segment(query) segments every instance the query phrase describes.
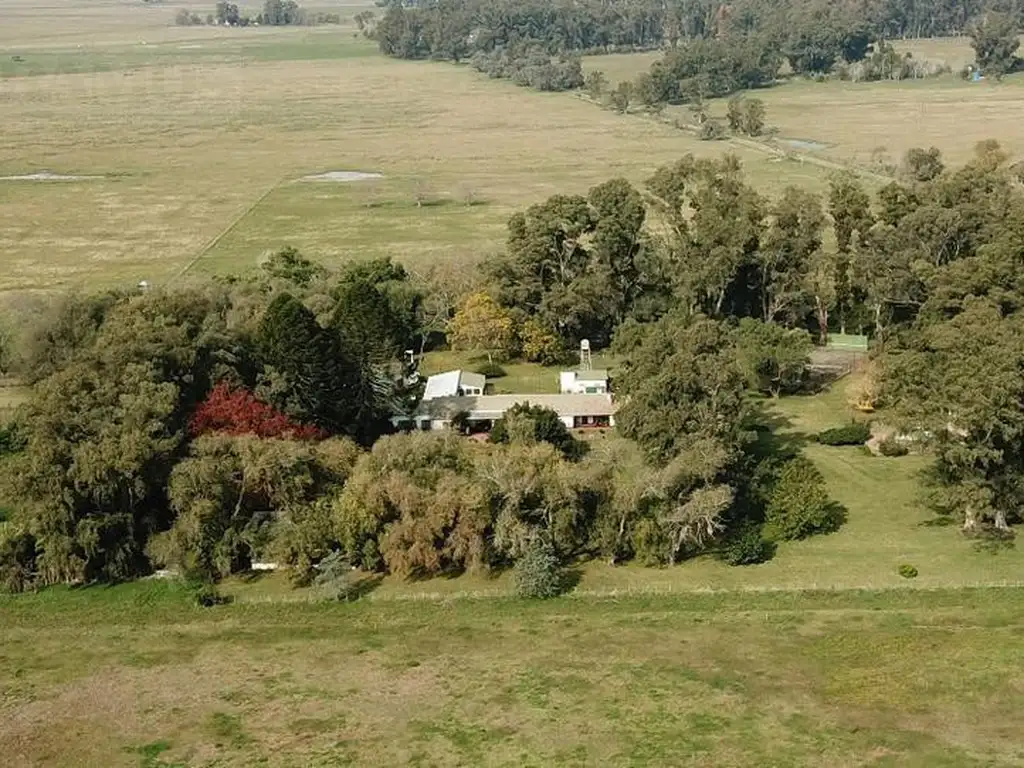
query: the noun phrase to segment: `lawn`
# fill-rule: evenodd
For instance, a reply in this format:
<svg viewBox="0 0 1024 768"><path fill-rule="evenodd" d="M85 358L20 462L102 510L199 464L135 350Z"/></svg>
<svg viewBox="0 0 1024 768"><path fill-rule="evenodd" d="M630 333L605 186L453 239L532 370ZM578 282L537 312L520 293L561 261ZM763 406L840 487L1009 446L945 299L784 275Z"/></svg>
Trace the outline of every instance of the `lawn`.
<svg viewBox="0 0 1024 768"><path fill-rule="evenodd" d="M133 585L0 598L0 749L8 765L199 766L585 766L907 766L963 768L1024 765L1019 713L1024 702L1020 591L1008 589L921 592L691 595L674 597L568 598L533 604L508 599L436 601L365 600L350 604L264 602L196 609L173 584L146 582Z"/></svg>
<svg viewBox="0 0 1024 768"><path fill-rule="evenodd" d="M500 364L507 374L503 377L487 379L493 394L557 394L559 390L559 371L577 369L577 365L547 367L533 363L514 362ZM446 371L458 369L474 371L487 362L485 357L472 353L445 351L428 352L420 362L419 372L424 376L428 376ZM592 365L594 369L614 370L617 361L610 354L596 353L593 357Z"/></svg>
<svg viewBox="0 0 1024 768"><path fill-rule="evenodd" d="M0 37L4 101L0 116L0 177L41 172L96 177L75 182L0 181L0 245L6 257L0 290L166 282L183 276L250 270L268 253L290 243L328 263L389 254L416 268L443 259L471 265L503 246L509 215L558 192L581 192L618 174L640 183L657 167L690 152L715 156L725 150L666 125L604 112L572 94L542 94L490 79L462 65L388 60L350 26L291 29L180 28L170 25L178 5L60 0L45 14L24 0L13 0ZM739 152L753 181L766 190L793 183L822 186L826 173L741 148ZM377 172L384 178L372 182L306 183L302 176L334 170ZM363 6L341 7L346 19Z"/></svg>

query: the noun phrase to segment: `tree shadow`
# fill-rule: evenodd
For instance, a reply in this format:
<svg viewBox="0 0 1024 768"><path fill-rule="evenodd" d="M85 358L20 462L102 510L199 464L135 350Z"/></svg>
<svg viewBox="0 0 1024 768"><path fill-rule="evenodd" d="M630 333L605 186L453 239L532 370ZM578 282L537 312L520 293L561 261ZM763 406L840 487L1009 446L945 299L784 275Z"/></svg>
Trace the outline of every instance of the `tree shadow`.
<svg viewBox="0 0 1024 768"><path fill-rule="evenodd" d="M373 573L364 575L358 578L350 585L346 591L346 600L353 601L360 599L369 595L379 587L383 581L383 574L377 573Z"/></svg>
<svg viewBox="0 0 1024 768"><path fill-rule="evenodd" d="M265 570L248 570L241 573L237 574L237 578L244 584L255 584L265 579L273 571Z"/></svg>
<svg viewBox="0 0 1024 768"><path fill-rule="evenodd" d="M1004 552L1015 550L1015 535L1011 532L987 532L974 540L972 547L975 552L994 555Z"/></svg>
<svg viewBox="0 0 1024 768"><path fill-rule="evenodd" d="M563 595L573 591L579 584L583 575L583 569L577 564L562 568L559 576L558 591L558 595Z"/></svg>
<svg viewBox="0 0 1024 768"><path fill-rule="evenodd" d="M767 457L791 457L796 455L802 447L811 442L811 436L804 432L793 429L793 421L785 415L774 412L765 407L765 401L755 401L749 420L749 428L755 434L755 439L751 447L756 455Z"/></svg>
<svg viewBox="0 0 1024 768"><path fill-rule="evenodd" d="M823 528L821 534L831 534L837 532L847 523L849 516L848 509L841 503L834 501L830 501L827 506L827 511L829 523L827 527Z"/></svg>

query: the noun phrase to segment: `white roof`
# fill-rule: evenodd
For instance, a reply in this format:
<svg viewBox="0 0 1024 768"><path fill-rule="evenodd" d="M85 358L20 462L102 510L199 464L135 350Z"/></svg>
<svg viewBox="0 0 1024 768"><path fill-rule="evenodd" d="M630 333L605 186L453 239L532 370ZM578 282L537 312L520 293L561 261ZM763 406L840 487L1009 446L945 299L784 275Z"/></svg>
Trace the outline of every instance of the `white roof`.
<svg viewBox="0 0 1024 768"><path fill-rule="evenodd" d="M517 404L523 403L550 408L563 417L588 416L608 416L614 414L618 407L609 394L518 394L516 395L493 395L473 397L445 397L422 403L417 412L417 416L431 416L438 419L446 419L461 411L468 412L472 420L491 420L501 418L508 409Z"/></svg>
<svg viewBox="0 0 1024 768"><path fill-rule="evenodd" d="M431 400L444 397L457 397L461 388L470 387L479 389L483 391L486 381L486 377L480 374L459 370L454 370L428 377L422 400Z"/></svg>
<svg viewBox="0 0 1024 768"><path fill-rule="evenodd" d="M564 372L570 374L580 381L607 381L609 377L607 369L596 369L595 370L573 371Z"/></svg>

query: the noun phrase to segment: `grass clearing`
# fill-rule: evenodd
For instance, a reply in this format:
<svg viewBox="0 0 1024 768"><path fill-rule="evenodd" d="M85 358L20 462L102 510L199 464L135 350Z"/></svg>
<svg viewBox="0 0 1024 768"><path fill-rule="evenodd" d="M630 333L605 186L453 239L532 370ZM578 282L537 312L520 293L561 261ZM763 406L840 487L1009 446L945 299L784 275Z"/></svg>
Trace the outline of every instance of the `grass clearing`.
<svg viewBox="0 0 1024 768"><path fill-rule="evenodd" d="M238 604L209 609L193 608L174 584L147 582L107 589L57 590L0 600L0 748L14 764L193 765L462 765L466 766L633 765L725 766L782 765L1020 766L1024 760L1018 736L1022 688L1019 590L962 590L929 592L690 595L681 597L581 598L532 603L506 599L410 602L377 599L349 604ZM143 668L131 660L149 657Z"/></svg>
<svg viewBox="0 0 1024 768"><path fill-rule="evenodd" d="M565 366L548 367L533 363L514 362L499 364L506 372L506 376L487 380L493 388L493 394L557 394L559 390L559 372L577 369L577 365L571 363ZM474 371L486 362L486 357L475 353L447 351L436 351L425 354L420 364L419 369L421 375L428 376L456 369ZM598 352L593 358L593 369L615 370L616 361L613 356Z"/></svg>

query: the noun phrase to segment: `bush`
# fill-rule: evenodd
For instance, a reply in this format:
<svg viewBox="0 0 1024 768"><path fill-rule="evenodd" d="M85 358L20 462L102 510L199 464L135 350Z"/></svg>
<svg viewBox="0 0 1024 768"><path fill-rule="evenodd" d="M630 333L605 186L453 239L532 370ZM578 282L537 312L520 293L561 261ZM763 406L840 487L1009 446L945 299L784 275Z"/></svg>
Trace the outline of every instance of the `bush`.
<svg viewBox="0 0 1024 768"><path fill-rule="evenodd" d="M230 596L223 595L216 586L210 583L196 580L197 581L190 581L188 585L192 600L198 607L211 607L230 603L232 600Z"/></svg>
<svg viewBox="0 0 1024 768"><path fill-rule="evenodd" d="M727 132L723 125L715 119L708 119L700 126L699 137L702 140L721 140L727 138Z"/></svg>
<svg viewBox="0 0 1024 768"><path fill-rule="evenodd" d="M732 566L750 565L768 561L774 556L776 549L775 543L765 538L763 534L763 527L759 524L748 521L726 540L720 554L722 560Z"/></svg>
<svg viewBox="0 0 1024 768"><path fill-rule="evenodd" d="M918 570L913 565L907 564L901 564L898 568L898 572L901 577L908 579L916 578L918 574Z"/></svg>
<svg viewBox="0 0 1024 768"><path fill-rule="evenodd" d="M493 379L505 377L507 373L503 367L496 363L492 362L484 362L475 369L475 372L488 378L492 378Z"/></svg>
<svg viewBox="0 0 1024 768"><path fill-rule="evenodd" d="M317 567L318 572L313 582L314 587L321 596L329 600L346 601L353 599L356 595L357 586L352 567L342 552L334 551L322 560Z"/></svg>
<svg viewBox="0 0 1024 768"><path fill-rule="evenodd" d="M25 448L26 442L24 435L19 432L14 424L0 427L0 455L19 453Z"/></svg>
<svg viewBox="0 0 1024 768"><path fill-rule="evenodd" d="M562 578L558 561L550 544L540 541L535 541L528 546L523 554L516 562L514 568L514 575L516 594L520 597L534 599L545 599L557 596L561 592Z"/></svg>
<svg viewBox="0 0 1024 768"><path fill-rule="evenodd" d="M786 463L773 490L767 507L765 533L772 539L795 540L819 533L827 533L837 530L846 518L843 508L829 499L823 477L817 468L806 458L798 456Z"/></svg>
<svg viewBox="0 0 1024 768"><path fill-rule="evenodd" d="M494 422L488 440L494 444L510 443L515 441L536 442L547 442L560 450L566 459L576 461L582 458L589 450L589 444L574 437L569 429L554 410L543 406L535 406L526 401L510 407L501 418Z"/></svg>
<svg viewBox="0 0 1024 768"><path fill-rule="evenodd" d="M887 457L899 457L907 455L909 451L908 447L903 443L890 437L883 440L879 443L878 448L880 454Z"/></svg>
<svg viewBox="0 0 1024 768"><path fill-rule="evenodd" d="M823 445L836 446L862 445L871 437L871 428L869 423L854 422L846 426L830 428L821 432L815 437L815 441Z"/></svg>
<svg viewBox="0 0 1024 768"><path fill-rule="evenodd" d="M33 536L15 527L12 523L0 522L0 592L18 593L31 589L35 583L37 544Z"/></svg>
<svg viewBox="0 0 1024 768"><path fill-rule="evenodd" d="M632 546L636 561L645 566L662 566L668 561L671 541L661 526L654 519L642 519L637 524L632 535Z"/></svg>

